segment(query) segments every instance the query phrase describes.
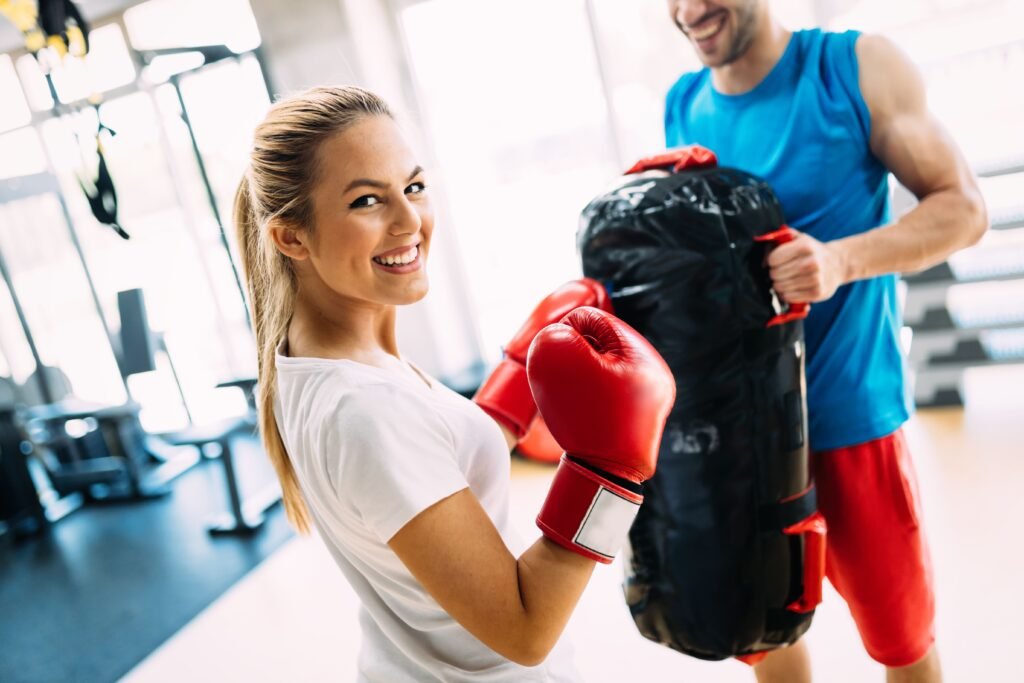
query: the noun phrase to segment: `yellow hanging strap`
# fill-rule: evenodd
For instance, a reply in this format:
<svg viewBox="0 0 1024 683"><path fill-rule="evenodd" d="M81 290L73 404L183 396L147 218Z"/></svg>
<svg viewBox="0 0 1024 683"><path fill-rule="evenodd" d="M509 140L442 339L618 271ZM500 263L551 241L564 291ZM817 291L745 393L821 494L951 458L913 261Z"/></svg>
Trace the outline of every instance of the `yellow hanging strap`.
<svg viewBox="0 0 1024 683"><path fill-rule="evenodd" d="M82 29L77 25L69 25L65 31L67 38L69 51L73 56L81 58L85 56L87 51L87 43Z"/></svg>
<svg viewBox="0 0 1024 683"><path fill-rule="evenodd" d="M0 0L0 15L6 16L24 36L26 49L34 54L46 45L46 38L38 22L38 9L34 0Z"/></svg>
<svg viewBox="0 0 1024 683"><path fill-rule="evenodd" d="M56 55L62 60L68 53L67 45L65 43L62 37L58 35L49 35L46 40L46 46L53 50Z"/></svg>

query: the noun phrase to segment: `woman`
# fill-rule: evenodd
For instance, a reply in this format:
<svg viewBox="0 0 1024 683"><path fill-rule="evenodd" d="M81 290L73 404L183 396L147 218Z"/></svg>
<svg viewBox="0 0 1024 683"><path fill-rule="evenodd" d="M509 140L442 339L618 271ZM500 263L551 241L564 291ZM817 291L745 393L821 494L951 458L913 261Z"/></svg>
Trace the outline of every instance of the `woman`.
<svg viewBox="0 0 1024 683"><path fill-rule="evenodd" d="M381 99L359 88L317 88L277 103L256 131L250 165L236 195L235 216L258 345L262 439L280 480L288 519L303 533L313 524L362 601L360 620L364 638L358 665L362 681L577 681L568 650L557 641L597 561L610 561L639 503L637 485L652 473L654 454L674 388L663 362L643 340L610 315L586 307L573 312L576 328L560 325L541 332L530 358L530 382L554 436L589 453L563 463L538 522L547 534L516 558L507 547L512 541L507 518L508 452L521 428L505 419L504 426L400 357L395 334L395 307L419 301L427 292L426 264L433 232L433 218L424 173ZM587 428L587 399L602 396L600 425L628 424L631 429ZM491 387L489 413L501 416L501 403L525 398ZM565 314L541 307L553 323ZM531 338L547 322L534 317ZM581 511L577 502L588 495L590 508Z"/></svg>

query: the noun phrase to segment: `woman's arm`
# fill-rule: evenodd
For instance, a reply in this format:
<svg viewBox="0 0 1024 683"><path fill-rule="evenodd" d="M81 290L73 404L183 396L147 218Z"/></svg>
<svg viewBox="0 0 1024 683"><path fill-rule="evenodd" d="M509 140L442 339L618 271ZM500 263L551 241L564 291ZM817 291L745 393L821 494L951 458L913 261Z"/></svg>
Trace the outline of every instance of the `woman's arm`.
<svg viewBox="0 0 1024 683"><path fill-rule="evenodd" d="M505 424L500 421L495 419L494 421L499 427L510 451L514 450L518 442L518 439L514 433Z"/></svg>
<svg viewBox="0 0 1024 683"><path fill-rule="evenodd" d="M538 333L527 362L530 388L553 435L566 449L537 522L545 535L517 559L507 549L496 528L469 489L462 490L423 510L389 539L389 545L441 607L481 641L509 659L527 666L540 664L557 641L592 572L594 561L611 562L641 504L640 484L653 474L664 424L674 399L675 387L671 372L656 351L636 332L607 312L581 307Z"/></svg>
<svg viewBox="0 0 1024 683"><path fill-rule="evenodd" d="M446 612L489 647L510 660L525 666L533 666L542 662L559 638L593 571L595 561L564 549L543 536L517 559L509 551L494 525L470 490L465 489L431 506L414 518L389 541L389 545L410 571Z"/></svg>

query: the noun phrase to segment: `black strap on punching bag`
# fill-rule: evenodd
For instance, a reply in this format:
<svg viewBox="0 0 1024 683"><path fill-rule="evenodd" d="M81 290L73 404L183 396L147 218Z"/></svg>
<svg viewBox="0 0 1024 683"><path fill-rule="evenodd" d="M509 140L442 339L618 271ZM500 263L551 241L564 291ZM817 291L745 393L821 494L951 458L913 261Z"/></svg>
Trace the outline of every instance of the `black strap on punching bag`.
<svg viewBox="0 0 1024 683"><path fill-rule="evenodd" d="M762 531L780 531L797 523L813 514L817 509L816 490L813 485L796 497L781 502L762 506L759 515L759 526Z"/></svg>

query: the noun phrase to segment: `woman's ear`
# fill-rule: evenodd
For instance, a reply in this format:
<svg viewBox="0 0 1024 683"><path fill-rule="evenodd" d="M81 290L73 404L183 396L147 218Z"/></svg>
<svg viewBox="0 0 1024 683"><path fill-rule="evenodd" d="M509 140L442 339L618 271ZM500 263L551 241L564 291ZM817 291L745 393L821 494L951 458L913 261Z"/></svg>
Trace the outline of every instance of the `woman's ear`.
<svg viewBox="0 0 1024 683"><path fill-rule="evenodd" d="M296 260L304 260L310 257L309 244L309 231L292 223L279 218L274 218L268 223L269 236L278 250L284 255Z"/></svg>

